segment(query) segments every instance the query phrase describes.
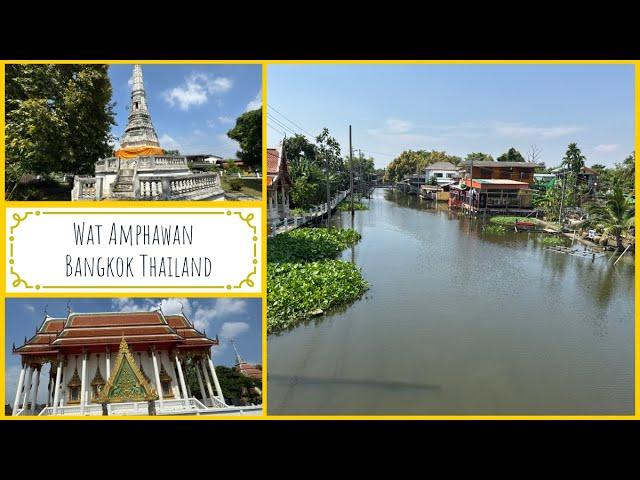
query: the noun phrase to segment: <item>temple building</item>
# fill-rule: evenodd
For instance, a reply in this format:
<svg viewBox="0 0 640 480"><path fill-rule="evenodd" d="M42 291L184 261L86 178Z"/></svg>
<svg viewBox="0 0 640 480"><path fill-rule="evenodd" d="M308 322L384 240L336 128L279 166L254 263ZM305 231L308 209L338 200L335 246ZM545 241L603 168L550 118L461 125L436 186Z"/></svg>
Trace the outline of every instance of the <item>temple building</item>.
<svg viewBox="0 0 640 480"><path fill-rule="evenodd" d="M134 65L131 98L127 125L120 141L120 147L113 157L96 160L94 176L75 176L72 194L72 201L113 199L136 200L225 200L219 173L210 172L191 172L186 156L165 155L152 122L146 98L141 65Z"/></svg>
<svg viewBox="0 0 640 480"><path fill-rule="evenodd" d="M191 321L183 314L166 315L160 309L146 312L68 313L66 318L55 318L47 315L33 336L18 347L13 346L13 353L21 356L22 366L12 412L15 416L38 415L42 416L61 415L234 415L261 414L261 407L232 407L227 405L213 363L212 347L219 345L218 339L212 339L196 329ZM39 389L47 390L46 400L42 409L37 402ZM189 379L197 378L197 396L190 390ZM40 378L44 367L48 362L50 366L48 378Z"/></svg>
<svg viewBox="0 0 640 480"><path fill-rule="evenodd" d="M267 198L268 220L277 220L288 216L290 204L289 193L292 186L292 180L289 173L284 141L280 148L267 148Z"/></svg>

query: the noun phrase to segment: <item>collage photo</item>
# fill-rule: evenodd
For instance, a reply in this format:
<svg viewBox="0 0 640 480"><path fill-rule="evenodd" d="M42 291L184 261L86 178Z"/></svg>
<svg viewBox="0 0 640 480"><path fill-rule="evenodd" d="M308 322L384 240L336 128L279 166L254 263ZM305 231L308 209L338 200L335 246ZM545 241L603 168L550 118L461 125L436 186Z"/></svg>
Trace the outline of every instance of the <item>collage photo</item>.
<svg viewBox="0 0 640 480"><path fill-rule="evenodd" d="M205 419L291 420L314 419L636 419L635 236L635 158L640 98L638 61L483 61L139 60L0 60L2 204L4 231L0 367L5 419L19 421L55 419Z"/></svg>

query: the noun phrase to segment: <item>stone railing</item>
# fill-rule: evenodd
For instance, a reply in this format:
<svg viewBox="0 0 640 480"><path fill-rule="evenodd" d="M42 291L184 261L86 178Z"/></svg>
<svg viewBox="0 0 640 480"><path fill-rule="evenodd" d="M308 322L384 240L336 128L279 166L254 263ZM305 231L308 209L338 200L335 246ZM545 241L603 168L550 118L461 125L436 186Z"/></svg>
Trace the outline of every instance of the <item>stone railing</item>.
<svg viewBox="0 0 640 480"><path fill-rule="evenodd" d="M188 166L186 157L170 156L152 156L146 157L138 157L136 164L137 171L173 170L188 170Z"/></svg>
<svg viewBox="0 0 640 480"><path fill-rule="evenodd" d="M157 415L183 414L189 413L198 415L201 411L209 409L199 400L193 397L185 399L170 399L161 401L156 399L155 403L155 410ZM108 415L139 415L146 416L149 412L149 406L148 402L124 402L107 404L107 409ZM73 405L58 407L56 415L67 416L103 416L102 404L89 404L84 406L84 410L80 405ZM39 414L39 416L53 416L53 407L45 407ZM216 404L213 408L229 408L224 404L220 405Z"/></svg>
<svg viewBox="0 0 640 480"><path fill-rule="evenodd" d="M95 167L95 173L116 173L119 169L120 163L120 159L116 157L111 157L104 159L100 159L96 162Z"/></svg>
<svg viewBox="0 0 640 480"><path fill-rule="evenodd" d="M102 178L78 176L75 176L71 196L71 201L92 200L102 200Z"/></svg>
<svg viewBox="0 0 640 480"><path fill-rule="evenodd" d="M222 195L223 191L221 187L219 174L213 173L197 173L193 174L169 177L170 176L138 176L135 181L134 188L134 198L142 200L173 200L184 199L197 200L210 198L218 195Z"/></svg>

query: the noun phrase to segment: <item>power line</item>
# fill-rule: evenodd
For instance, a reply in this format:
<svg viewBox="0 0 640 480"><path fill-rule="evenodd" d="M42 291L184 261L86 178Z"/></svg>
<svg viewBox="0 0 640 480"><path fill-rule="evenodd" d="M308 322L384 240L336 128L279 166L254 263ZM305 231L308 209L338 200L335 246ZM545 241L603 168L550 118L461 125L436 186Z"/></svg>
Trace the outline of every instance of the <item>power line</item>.
<svg viewBox="0 0 640 480"><path fill-rule="evenodd" d="M315 143L316 137L298 124L294 122L270 104L266 105L286 121L301 131L298 131L294 129L272 114L266 113L269 119L282 129L295 135L301 135L306 137ZM362 151L373 156L384 156L392 158L396 158L396 155L386 153L376 152L369 150L363 150ZM283 131L279 133L286 135Z"/></svg>
<svg viewBox="0 0 640 480"><path fill-rule="evenodd" d="M314 138L314 135L307 131L302 127L291 120L274 107L272 105L268 104L269 109L270 108L277 113L286 120L299 129L303 132L307 134L312 138Z"/></svg>
<svg viewBox="0 0 640 480"><path fill-rule="evenodd" d="M295 135L299 133L298 132L282 122L275 118L269 115L268 116L268 121L270 121L274 123L279 127L284 130L290 133Z"/></svg>

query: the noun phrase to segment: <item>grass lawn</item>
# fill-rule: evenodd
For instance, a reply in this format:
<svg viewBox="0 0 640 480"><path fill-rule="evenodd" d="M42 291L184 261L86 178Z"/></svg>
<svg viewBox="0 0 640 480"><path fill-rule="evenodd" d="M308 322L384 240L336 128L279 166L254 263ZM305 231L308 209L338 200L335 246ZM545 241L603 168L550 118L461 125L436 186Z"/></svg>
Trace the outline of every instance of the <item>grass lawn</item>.
<svg viewBox="0 0 640 480"><path fill-rule="evenodd" d="M253 185L249 185L247 182L243 182L243 185L239 191L232 190L226 178L223 176L221 180L221 185L223 189L227 192L232 194L237 193L241 193L248 196L255 197L256 199L260 199L262 195L261 189L255 188L255 182L253 182Z"/></svg>

